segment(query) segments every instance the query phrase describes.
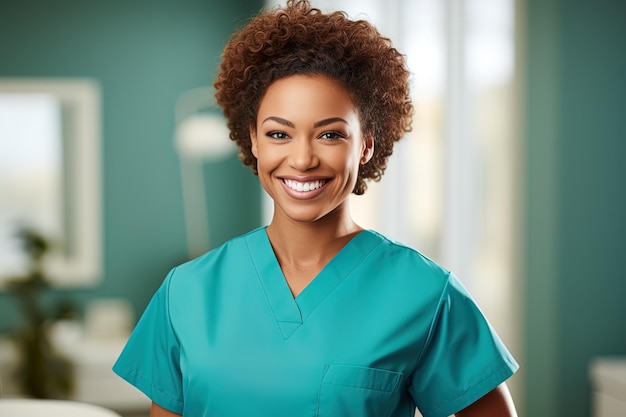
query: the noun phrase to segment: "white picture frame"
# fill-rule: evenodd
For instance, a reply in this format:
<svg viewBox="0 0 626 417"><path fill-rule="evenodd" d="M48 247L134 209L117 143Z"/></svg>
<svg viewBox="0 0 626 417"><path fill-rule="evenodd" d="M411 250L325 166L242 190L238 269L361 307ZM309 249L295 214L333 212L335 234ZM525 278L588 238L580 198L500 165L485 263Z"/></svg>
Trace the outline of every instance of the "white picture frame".
<svg viewBox="0 0 626 417"><path fill-rule="evenodd" d="M69 152L64 152L68 156L63 162L63 167L68 173L65 183L67 195L64 210L69 210L70 216L64 216L70 224L63 226L67 232L65 238L71 242L71 251L52 251L45 259L45 273L52 285L63 287L80 287L96 285L101 280L103 273L103 256L101 170L101 92L99 84L94 79L82 78L0 78L0 94L39 94L48 95L57 100L63 110L62 127L64 146L69 147Z"/></svg>

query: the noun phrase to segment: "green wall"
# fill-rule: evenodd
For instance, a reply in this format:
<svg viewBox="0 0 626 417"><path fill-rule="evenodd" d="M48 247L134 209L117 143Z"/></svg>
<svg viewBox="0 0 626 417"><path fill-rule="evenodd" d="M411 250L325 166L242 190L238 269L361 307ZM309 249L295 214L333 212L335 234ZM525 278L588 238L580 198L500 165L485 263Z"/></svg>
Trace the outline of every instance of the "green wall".
<svg viewBox="0 0 626 417"><path fill-rule="evenodd" d="M186 0L182 1L128 0L85 1L81 0L2 2L0 9L0 77L88 77L96 79L102 87L103 236L104 274L101 284L94 288L73 290L57 290L47 296L47 301L68 297L82 306L95 297L126 297L140 314L151 295L172 266L186 259L186 245L178 158L173 147L174 102L184 90L210 85L215 77L221 51L230 33L262 6L262 0ZM207 167L207 188L211 191L208 199L212 231L211 240L214 245L260 225L260 189L257 179L233 157L229 160ZM0 332L14 328L19 319L13 297L0 293Z"/></svg>
<svg viewBox="0 0 626 417"><path fill-rule="evenodd" d="M626 49L623 45L626 35L626 3L622 0L526 0L527 136L527 264L526 356L523 364L526 377L526 416L583 417L590 416L591 400L588 367L591 358L598 355L626 355L626 280L623 273L624 252L626 248L626 117Z"/></svg>
<svg viewBox="0 0 626 417"><path fill-rule="evenodd" d="M527 150L526 357L521 360L526 381L526 415L542 417L588 417L590 402L587 368L589 359L595 355L626 354L626 280L623 276L622 253L626 248L626 116L626 49L620 44L626 37L626 4L621 0L526 0ZM82 305L96 297L127 297L139 313L170 267L186 258L178 160L172 146L173 105L180 92L212 83L221 49L234 25L260 8L261 0L220 1L76 0L34 0L26 2L3 2L0 12L0 76L67 77L93 77L101 83L103 96L103 182L104 276L101 285L91 289L54 291L48 299L68 296ZM256 179L233 158L208 168L209 189L215 190L209 199L215 244L260 224L259 189ZM12 297L0 293L0 331L12 329L18 319Z"/></svg>

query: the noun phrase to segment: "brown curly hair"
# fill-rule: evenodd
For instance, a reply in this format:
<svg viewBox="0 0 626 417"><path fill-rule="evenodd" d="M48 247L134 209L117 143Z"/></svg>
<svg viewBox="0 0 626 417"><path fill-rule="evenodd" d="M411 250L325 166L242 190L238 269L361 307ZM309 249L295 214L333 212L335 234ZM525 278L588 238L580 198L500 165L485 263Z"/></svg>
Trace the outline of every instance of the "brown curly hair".
<svg viewBox="0 0 626 417"><path fill-rule="evenodd" d="M373 25L363 20L351 21L343 11L325 14L318 9L312 8L307 0L288 0L286 7L262 12L251 19L243 29L234 33L224 49L219 75L214 84L217 102L222 108L230 130L230 138L238 144L240 151L239 156L244 165L250 166L257 176L257 161L251 151L250 127L255 125L260 102L267 89L274 81L295 74L322 75L340 82L352 96L360 116L364 136L373 138L375 143L373 156L368 163L360 166L354 193L360 195L367 189L365 179L379 180L384 172L395 142L401 139L411 128L413 109L409 94L409 74L404 56L393 47L390 40L382 36Z"/></svg>

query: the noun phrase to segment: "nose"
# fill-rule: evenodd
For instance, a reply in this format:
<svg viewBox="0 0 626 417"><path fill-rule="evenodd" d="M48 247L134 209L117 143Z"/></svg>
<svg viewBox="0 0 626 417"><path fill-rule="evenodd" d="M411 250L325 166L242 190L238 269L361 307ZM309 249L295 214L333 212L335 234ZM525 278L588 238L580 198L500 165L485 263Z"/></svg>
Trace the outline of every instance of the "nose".
<svg viewBox="0 0 626 417"><path fill-rule="evenodd" d="M320 163L316 153L314 144L311 140L304 138L297 138L290 143L289 156L289 166L299 171L305 171L315 167Z"/></svg>

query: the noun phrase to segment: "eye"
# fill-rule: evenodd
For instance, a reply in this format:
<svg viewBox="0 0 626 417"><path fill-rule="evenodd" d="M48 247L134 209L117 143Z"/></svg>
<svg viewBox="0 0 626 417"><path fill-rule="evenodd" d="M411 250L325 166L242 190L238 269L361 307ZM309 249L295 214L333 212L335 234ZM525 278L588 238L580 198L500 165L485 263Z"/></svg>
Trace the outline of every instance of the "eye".
<svg viewBox="0 0 626 417"><path fill-rule="evenodd" d="M270 137L274 139L280 139L278 140L284 139L288 139L289 137L285 132L279 131L271 131L267 133L266 132L266 136Z"/></svg>
<svg viewBox="0 0 626 417"><path fill-rule="evenodd" d="M333 140L342 139L346 136L336 131L328 131L330 132L325 132L317 138L320 138L318 139Z"/></svg>

